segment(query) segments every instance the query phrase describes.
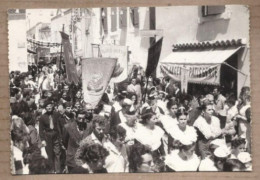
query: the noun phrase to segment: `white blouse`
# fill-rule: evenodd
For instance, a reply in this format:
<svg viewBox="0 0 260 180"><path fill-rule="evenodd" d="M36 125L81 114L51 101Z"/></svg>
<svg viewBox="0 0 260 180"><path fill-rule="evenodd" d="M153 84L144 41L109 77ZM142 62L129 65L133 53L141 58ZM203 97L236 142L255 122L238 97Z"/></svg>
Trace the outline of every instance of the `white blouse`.
<svg viewBox="0 0 260 180"><path fill-rule="evenodd" d="M207 120L201 116L199 116L195 122L193 126L199 129L201 133L205 136L206 139L209 139L211 137L215 138L221 135L222 131L220 127L220 121L217 117L213 116L211 118L211 124L209 124L205 121Z"/></svg>
<svg viewBox="0 0 260 180"><path fill-rule="evenodd" d="M197 171L198 168L200 164L200 160L196 154L194 153L189 159L185 160L182 159L179 155L179 150L174 150L176 151L173 151L168 155L165 157L165 164L175 171Z"/></svg>
<svg viewBox="0 0 260 180"><path fill-rule="evenodd" d="M177 126L178 122L176 118L172 118L171 116L167 115L162 115L164 116L160 116L160 118L159 118L166 132L170 134L170 131L171 133L173 127L176 126Z"/></svg>
<svg viewBox="0 0 260 180"><path fill-rule="evenodd" d="M140 126L137 130L135 134L135 139L142 144L151 148L152 151L154 151L158 149L161 145L161 140L164 134L164 132L160 127L155 125L154 129L148 129L148 128L144 126Z"/></svg>
<svg viewBox="0 0 260 180"><path fill-rule="evenodd" d="M185 130L183 131L180 129L178 125L175 126L174 125L169 134L176 140L180 141L180 142L185 139L188 139L192 141L192 142L196 142L197 140L197 133L195 128L191 126L189 126L187 125Z"/></svg>

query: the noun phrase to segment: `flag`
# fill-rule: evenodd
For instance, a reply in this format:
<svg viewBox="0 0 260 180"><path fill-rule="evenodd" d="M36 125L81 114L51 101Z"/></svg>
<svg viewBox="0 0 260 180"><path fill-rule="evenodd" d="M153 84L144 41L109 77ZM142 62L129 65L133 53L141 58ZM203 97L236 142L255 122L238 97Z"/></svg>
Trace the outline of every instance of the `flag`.
<svg viewBox="0 0 260 180"><path fill-rule="evenodd" d="M87 58L82 60L82 81L84 96L84 102L89 103L94 107L98 104L103 94L106 89L111 78L117 62L117 58Z"/></svg>
<svg viewBox="0 0 260 180"><path fill-rule="evenodd" d="M64 54L64 58L66 69L66 73L69 84L70 83L75 82L73 83L77 85L79 81L76 68L75 63L73 58L72 49L69 39L69 36L63 32L59 32L61 33L62 41L63 50Z"/></svg>
<svg viewBox="0 0 260 180"><path fill-rule="evenodd" d="M159 59L160 57L162 44L163 38L162 38L153 45L149 48L148 53L148 59L146 71L146 77L148 77L155 71L158 64Z"/></svg>
<svg viewBox="0 0 260 180"><path fill-rule="evenodd" d="M128 62L128 50L127 46L110 45L106 45L102 44L98 47L100 47L100 52L103 58L117 58L117 64L114 71L111 81L111 82L116 83L118 83L124 81L126 78L127 80Z"/></svg>

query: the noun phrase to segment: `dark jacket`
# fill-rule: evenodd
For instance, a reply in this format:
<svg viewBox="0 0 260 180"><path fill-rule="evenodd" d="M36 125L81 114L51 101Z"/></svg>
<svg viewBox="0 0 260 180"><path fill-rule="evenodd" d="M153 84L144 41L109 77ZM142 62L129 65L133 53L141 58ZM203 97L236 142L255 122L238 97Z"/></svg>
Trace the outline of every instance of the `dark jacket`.
<svg viewBox="0 0 260 180"><path fill-rule="evenodd" d="M80 142L89 135L88 127L86 130L85 129L81 135L78 129L76 121L73 121L72 123L66 124L63 133L63 144L66 149L67 149L66 156L66 165L72 167L76 167L75 158L75 154L77 150L79 147Z"/></svg>
<svg viewBox="0 0 260 180"><path fill-rule="evenodd" d="M46 133L51 132L53 132L58 139L62 138L61 137L61 132L59 126L58 120L59 118L59 114L55 112L52 112L54 113L50 116L52 116L54 128L52 129L50 129L50 122L49 115L45 113L46 114L41 115L40 119L39 120L39 133L41 141L47 140L46 139Z"/></svg>

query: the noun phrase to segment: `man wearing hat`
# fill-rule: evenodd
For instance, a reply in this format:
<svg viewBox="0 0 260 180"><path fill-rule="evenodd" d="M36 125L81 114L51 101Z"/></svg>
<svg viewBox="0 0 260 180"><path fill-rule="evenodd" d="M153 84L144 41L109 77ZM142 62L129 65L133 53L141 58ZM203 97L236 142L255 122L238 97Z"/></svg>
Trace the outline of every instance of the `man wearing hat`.
<svg viewBox="0 0 260 180"><path fill-rule="evenodd" d="M52 169L52 171L56 173L60 173L60 148L61 138L60 129L58 123L58 115L57 113L52 110L54 110L53 106L53 102L49 100L47 100L46 102L45 100L45 105L46 113L45 113L40 117L39 122L39 134L42 142L42 146L46 148L46 152L48 156L48 159L51 165Z"/></svg>

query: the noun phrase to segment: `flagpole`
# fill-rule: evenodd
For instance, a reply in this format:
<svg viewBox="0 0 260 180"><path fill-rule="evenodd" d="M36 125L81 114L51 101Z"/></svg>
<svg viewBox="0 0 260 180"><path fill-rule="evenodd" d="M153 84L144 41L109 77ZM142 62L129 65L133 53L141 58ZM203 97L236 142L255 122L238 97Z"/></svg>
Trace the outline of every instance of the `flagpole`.
<svg viewBox="0 0 260 180"><path fill-rule="evenodd" d="M61 83L61 79L60 78L61 74L61 70L62 58L62 45L63 47L62 42L62 38L61 41L61 47L60 56L59 69L60 70L59 75L59 86ZM64 25L63 23L62 32L64 32Z"/></svg>

